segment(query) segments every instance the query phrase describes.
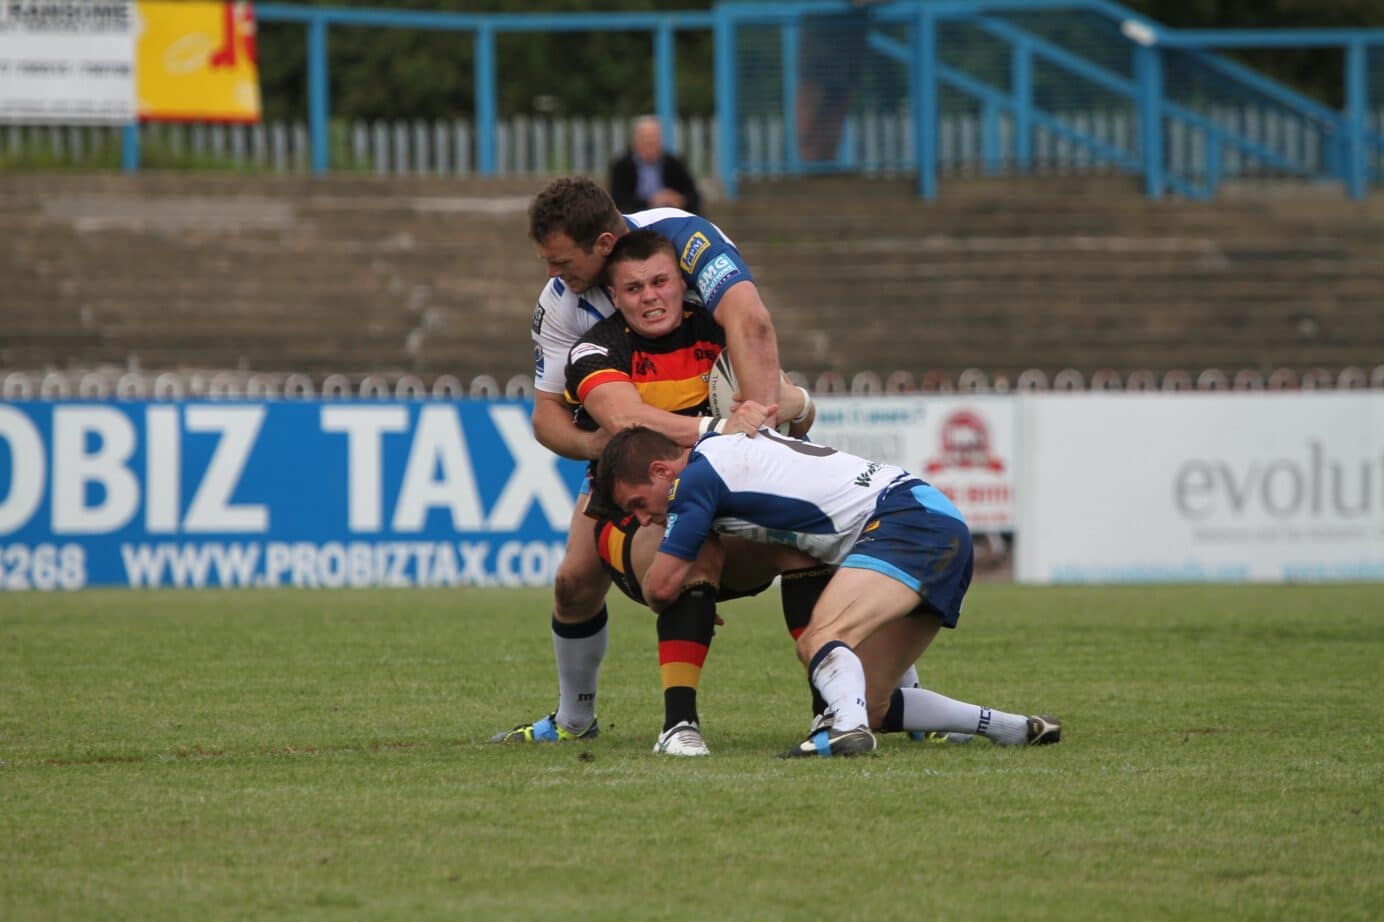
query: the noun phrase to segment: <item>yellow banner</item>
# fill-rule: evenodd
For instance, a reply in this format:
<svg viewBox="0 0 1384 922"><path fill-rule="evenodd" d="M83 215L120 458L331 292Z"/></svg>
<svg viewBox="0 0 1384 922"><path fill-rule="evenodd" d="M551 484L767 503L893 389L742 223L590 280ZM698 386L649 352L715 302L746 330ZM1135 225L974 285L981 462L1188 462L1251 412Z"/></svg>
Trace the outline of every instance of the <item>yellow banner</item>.
<svg viewBox="0 0 1384 922"><path fill-rule="evenodd" d="M140 119L155 121L205 121L258 122L261 112L253 6L246 0L139 0L137 4L136 82L137 102Z"/></svg>

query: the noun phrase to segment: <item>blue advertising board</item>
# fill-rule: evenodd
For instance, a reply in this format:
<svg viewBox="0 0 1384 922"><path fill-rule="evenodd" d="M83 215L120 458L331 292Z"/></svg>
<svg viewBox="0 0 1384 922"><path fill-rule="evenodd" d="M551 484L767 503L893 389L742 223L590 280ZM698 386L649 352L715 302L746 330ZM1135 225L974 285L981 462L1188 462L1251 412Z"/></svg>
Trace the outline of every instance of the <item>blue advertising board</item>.
<svg viewBox="0 0 1384 922"><path fill-rule="evenodd" d="M294 400L241 402L19 402L0 405L0 587L9 590L77 589L89 586L184 587L528 586L549 584L559 563L584 464L557 459L532 438L530 401L399 402Z"/></svg>

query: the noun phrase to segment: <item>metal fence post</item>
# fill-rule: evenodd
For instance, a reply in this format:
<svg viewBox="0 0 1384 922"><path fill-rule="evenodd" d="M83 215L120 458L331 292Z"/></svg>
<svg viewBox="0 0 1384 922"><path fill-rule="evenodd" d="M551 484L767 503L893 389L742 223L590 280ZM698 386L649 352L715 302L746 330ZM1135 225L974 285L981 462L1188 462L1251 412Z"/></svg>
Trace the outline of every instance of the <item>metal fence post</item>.
<svg viewBox="0 0 1384 922"><path fill-rule="evenodd" d="M798 65L800 34L799 23L796 19L781 23L782 99L787 171L791 175L797 176L802 174L802 168L798 135L797 98L799 90Z"/></svg>
<svg viewBox="0 0 1384 922"><path fill-rule="evenodd" d="M1348 191L1351 199L1362 200L1366 193L1367 176L1366 115L1369 103L1369 89L1367 75L1367 58L1368 48L1363 40L1354 40L1346 47L1346 96L1349 130L1345 176Z"/></svg>
<svg viewBox="0 0 1384 922"><path fill-rule="evenodd" d="M308 77L308 117L311 152L311 171L317 175L325 174L330 167L329 132L329 87L327 31L327 20L319 16L312 19L307 29Z"/></svg>
<svg viewBox="0 0 1384 922"><path fill-rule="evenodd" d="M1141 144L1145 181L1146 195L1151 198L1161 198L1165 189L1163 153L1162 108L1163 85L1162 64L1159 50L1155 45L1138 44L1135 49L1134 59L1141 133Z"/></svg>
<svg viewBox="0 0 1384 922"><path fill-rule="evenodd" d="M1032 112L1033 108L1033 54L1031 46L1026 42L1016 42L1012 47L1011 68L1011 84L1015 103L1013 113L1014 147L1014 157L1017 170L1022 173L1027 173L1032 169L1033 143Z"/></svg>
<svg viewBox="0 0 1384 922"><path fill-rule="evenodd" d="M914 108L914 146L918 168L918 188L920 196L927 200L935 200L938 194L937 147L938 106L936 64L936 22L932 11L921 6L916 10L913 23L910 74L911 91Z"/></svg>
<svg viewBox="0 0 1384 922"><path fill-rule="evenodd" d="M738 133L735 91L735 35L734 22L727 7L719 4L715 9L714 39L715 103L718 130L717 147L721 182L725 197L734 200L738 192L738 173L737 154Z"/></svg>
<svg viewBox="0 0 1384 922"><path fill-rule="evenodd" d="M140 127L136 116L136 120L123 126L121 130L121 165L124 172L130 173L139 172L141 158Z"/></svg>
<svg viewBox="0 0 1384 922"><path fill-rule="evenodd" d="M989 177L999 173L1001 157L999 131L999 106L991 100L986 99L982 104L981 135L981 150L982 172Z"/></svg>
<svg viewBox="0 0 1384 922"><path fill-rule="evenodd" d="M492 26L485 24L477 27L474 40L474 61L477 161L477 172L483 176L494 176L496 171L495 147L497 102L495 56L495 34Z"/></svg>
<svg viewBox="0 0 1384 922"><path fill-rule="evenodd" d="M670 22L665 18L658 25L654 32L655 98L656 113L661 125L663 136L670 148L676 146L676 123L677 111L676 100L674 31Z"/></svg>

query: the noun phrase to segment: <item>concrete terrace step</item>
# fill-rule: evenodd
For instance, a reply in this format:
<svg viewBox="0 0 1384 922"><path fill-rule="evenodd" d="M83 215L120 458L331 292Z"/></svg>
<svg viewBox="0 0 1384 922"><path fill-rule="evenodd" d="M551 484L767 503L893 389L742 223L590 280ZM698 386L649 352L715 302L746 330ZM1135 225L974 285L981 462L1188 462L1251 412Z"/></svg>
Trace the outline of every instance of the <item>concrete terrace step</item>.
<svg viewBox="0 0 1384 922"><path fill-rule="evenodd" d="M1270 192L1237 189L1213 203L1148 202L1129 178L1053 177L1032 180L946 179L939 202L919 202L911 180L748 181L740 202L713 201L709 215L739 243L777 320L784 365L803 373L982 368L1012 373L1027 367L1101 368L1376 364L1384 360L1384 196L1353 204L1335 192L1307 187ZM143 367L221 367L321 373L403 370L495 375L499 380L532 371L527 319L546 277L525 234L525 208L542 180L380 180L368 177L290 178L149 174L0 176L0 230L8 241L0 266L7 332L0 333L0 363L59 366L138 359Z"/></svg>

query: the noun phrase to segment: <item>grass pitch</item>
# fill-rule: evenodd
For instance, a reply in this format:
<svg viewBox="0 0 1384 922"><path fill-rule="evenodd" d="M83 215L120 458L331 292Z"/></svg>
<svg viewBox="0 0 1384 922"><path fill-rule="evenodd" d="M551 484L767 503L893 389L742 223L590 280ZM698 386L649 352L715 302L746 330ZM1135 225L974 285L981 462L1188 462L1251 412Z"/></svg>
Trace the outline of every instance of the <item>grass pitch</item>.
<svg viewBox="0 0 1384 922"><path fill-rule="evenodd" d="M602 738L589 744L502 747L485 742L492 732L550 710L555 691L545 591L123 592L0 596L0 918L415 918L764 919L826 914L859 919L1378 918L1384 909L1381 725L1384 721L1384 586L1042 589L985 585L974 590L958 632L945 632L919 666L926 685L950 695L1007 709L1058 713L1065 721L1063 744L1034 750L923 745L887 737L877 758L783 762L772 758L805 730L808 694L778 613L777 594L728 605L703 680L701 711L713 757L682 761L649 754L661 715L652 616L622 601L612 603L611 640L601 691Z"/></svg>

